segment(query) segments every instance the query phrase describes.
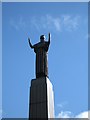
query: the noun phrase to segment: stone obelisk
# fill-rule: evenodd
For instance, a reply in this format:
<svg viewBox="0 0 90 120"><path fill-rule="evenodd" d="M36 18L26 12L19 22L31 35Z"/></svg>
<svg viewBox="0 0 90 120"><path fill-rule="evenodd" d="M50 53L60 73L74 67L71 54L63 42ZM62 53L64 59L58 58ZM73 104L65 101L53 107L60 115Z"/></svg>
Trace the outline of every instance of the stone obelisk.
<svg viewBox="0 0 90 120"><path fill-rule="evenodd" d="M47 53L49 48L50 42L50 32L49 35L48 41L45 41L45 36L43 35L40 36L40 42L34 45L32 45L29 38L28 37L29 44L32 49L34 49L34 51L36 55L36 78L31 80L30 94L29 109L29 120L31 120L33 118L37 119L40 118L46 118L46 120L48 120L48 118L54 118L54 102L53 87L49 79L48 72L48 68Z"/></svg>

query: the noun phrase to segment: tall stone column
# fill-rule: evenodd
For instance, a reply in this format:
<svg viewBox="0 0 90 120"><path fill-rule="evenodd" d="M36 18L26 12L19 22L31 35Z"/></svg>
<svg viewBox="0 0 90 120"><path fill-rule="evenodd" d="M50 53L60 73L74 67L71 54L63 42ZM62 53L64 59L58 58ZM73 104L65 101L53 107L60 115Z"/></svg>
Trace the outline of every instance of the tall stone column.
<svg viewBox="0 0 90 120"><path fill-rule="evenodd" d="M49 35L48 41L45 41L45 36L43 35L40 36L40 42L34 45L31 44L30 39L27 40L29 40L29 44L31 48L33 48L36 55L36 79L32 79L31 82L30 90L30 94L29 111L29 120L32 120L33 118L37 119L42 118L46 118L46 120L48 120L48 118L54 118L54 102L53 87L48 77L48 68L47 53L49 48L50 40L50 32Z"/></svg>
<svg viewBox="0 0 90 120"><path fill-rule="evenodd" d="M40 77L42 78L32 79L31 83L30 92L30 103L29 107L30 105L29 112L29 118L48 118L46 119L50 118L54 118L54 98L53 91L53 87L50 81L47 77Z"/></svg>

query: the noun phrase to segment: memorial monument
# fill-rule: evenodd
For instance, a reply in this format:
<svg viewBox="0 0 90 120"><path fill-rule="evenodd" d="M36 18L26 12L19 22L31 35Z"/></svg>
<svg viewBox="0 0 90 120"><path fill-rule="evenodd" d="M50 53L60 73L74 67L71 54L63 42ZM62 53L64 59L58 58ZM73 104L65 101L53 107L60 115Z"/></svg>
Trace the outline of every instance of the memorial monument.
<svg viewBox="0 0 90 120"><path fill-rule="evenodd" d="M31 120L33 118L37 119L40 118L46 118L46 120L48 120L48 118L54 118L54 102L53 87L49 79L48 70L48 61L47 59L48 51L50 43L50 34L49 32L48 40L47 42L44 35L41 35L40 38L40 42L34 45L31 44L30 38L28 38L28 41L31 48L35 50L34 51L36 55L36 78L31 80L30 94L29 107L29 120Z"/></svg>

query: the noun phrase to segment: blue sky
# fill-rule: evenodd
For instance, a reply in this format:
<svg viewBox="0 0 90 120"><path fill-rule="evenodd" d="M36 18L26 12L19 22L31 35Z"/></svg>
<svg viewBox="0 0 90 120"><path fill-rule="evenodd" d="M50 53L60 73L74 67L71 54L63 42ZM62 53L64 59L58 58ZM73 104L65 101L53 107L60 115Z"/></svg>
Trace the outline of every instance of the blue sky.
<svg viewBox="0 0 90 120"><path fill-rule="evenodd" d="M1 25L0 30L0 119L1 117L2 111L1 113L2 109L2 4L0 2L0 27Z"/></svg>
<svg viewBox="0 0 90 120"><path fill-rule="evenodd" d="M44 1L40 0L1 0L4 2L89 2L89 0L42 0Z"/></svg>
<svg viewBox="0 0 90 120"><path fill-rule="evenodd" d="M53 85L54 92L55 106L55 116L60 116L63 112L63 114L73 116L77 116L78 114L88 110L88 3L3 3L3 8L2 6L3 11L2 16L3 24L2 28L3 36L3 64L3 102L2 107L3 117L24 117L24 118L28 117L29 99L29 90L31 79L35 78L35 55L33 51L29 48L28 41L28 37L30 37L32 44L39 42L40 35L44 34L48 40L48 33L51 32L51 42L48 54L49 74L49 78Z"/></svg>

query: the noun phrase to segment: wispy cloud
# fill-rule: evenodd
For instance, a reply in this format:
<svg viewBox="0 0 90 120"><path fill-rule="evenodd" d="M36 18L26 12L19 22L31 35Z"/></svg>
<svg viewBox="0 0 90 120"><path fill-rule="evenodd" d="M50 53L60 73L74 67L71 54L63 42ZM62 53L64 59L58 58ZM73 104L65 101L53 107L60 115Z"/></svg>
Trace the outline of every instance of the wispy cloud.
<svg viewBox="0 0 90 120"><path fill-rule="evenodd" d="M75 16L64 14L66 15L62 15L54 16L49 14L47 15L46 15L39 17L34 16L30 18L29 17L26 21L23 17L20 16L17 20L11 19L10 24L11 26L17 30L21 29L19 30L25 29L26 26L26 28L28 27L32 29L33 28L38 31L45 30L57 32L60 32L65 30L69 32L72 31L77 30L79 28L81 17L77 15Z"/></svg>
<svg viewBox="0 0 90 120"><path fill-rule="evenodd" d="M69 102L65 101L59 104L57 104L57 107L60 108L64 108L68 103Z"/></svg>
<svg viewBox="0 0 90 120"><path fill-rule="evenodd" d="M60 32L64 30L70 31L77 30L78 26L79 28L80 16L78 16L78 15L74 17L69 15L63 15L56 17L49 15L45 15L47 16L41 16L43 17L36 19L38 18L33 17L35 18L31 20L33 26L37 28L35 29L39 28L37 29L47 29L52 30L58 32Z"/></svg>
<svg viewBox="0 0 90 120"><path fill-rule="evenodd" d="M31 22L31 26L40 31L41 30L48 30L46 29L50 30L54 30L59 31L61 30L61 26L59 25L61 25L60 20L60 18L55 18L50 15L45 15L47 16L43 16L39 18L33 17L30 22Z"/></svg>
<svg viewBox="0 0 90 120"><path fill-rule="evenodd" d="M73 116L71 112L69 111L62 111L55 117L58 118L71 118Z"/></svg>
<svg viewBox="0 0 90 120"><path fill-rule="evenodd" d="M72 112L68 111L62 111L55 117L58 118L89 118L90 111L88 111L82 112L77 115L74 115Z"/></svg>
<svg viewBox="0 0 90 120"><path fill-rule="evenodd" d="M61 19L58 17L54 17L50 15L46 15L46 29L47 27L47 26L52 29L52 28L56 30L56 31L60 31L61 29Z"/></svg>
<svg viewBox="0 0 90 120"><path fill-rule="evenodd" d="M19 19L10 19L10 24L14 29L18 30L25 29L26 25L26 22L22 16L21 16L19 17L17 18Z"/></svg>
<svg viewBox="0 0 90 120"><path fill-rule="evenodd" d="M69 15L63 15L63 20L62 21L64 25L65 29L66 27L66 30L70 31L75 30L77 30L77 28L79 28L80 19L80 15L79 17L78 15L73 17Z"/></svg>

